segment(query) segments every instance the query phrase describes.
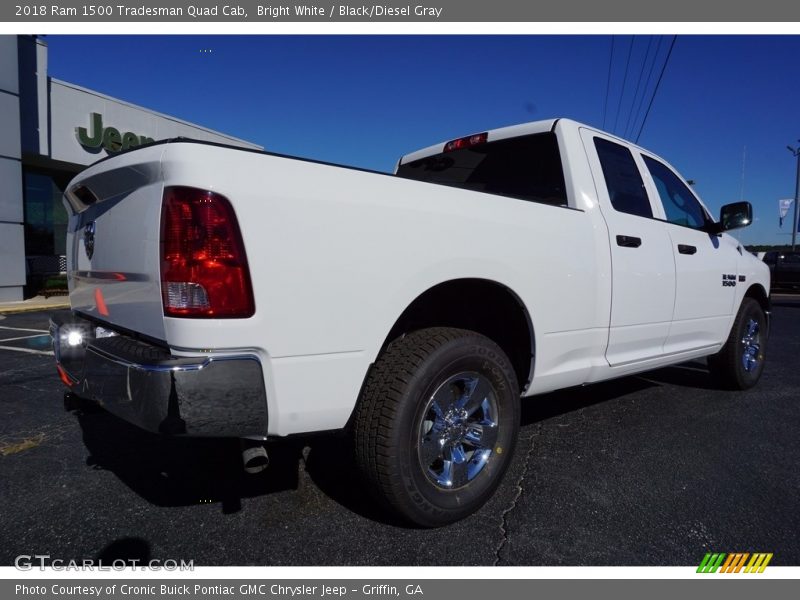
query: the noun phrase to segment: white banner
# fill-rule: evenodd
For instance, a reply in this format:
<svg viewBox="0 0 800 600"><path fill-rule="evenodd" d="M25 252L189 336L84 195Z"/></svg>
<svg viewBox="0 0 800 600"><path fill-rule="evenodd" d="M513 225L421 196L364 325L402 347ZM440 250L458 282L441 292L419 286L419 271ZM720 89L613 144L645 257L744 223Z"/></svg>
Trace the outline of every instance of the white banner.
<svg viewBox="0 0 800 600"><path fill-rule="evenodd" d="M783 222L791 207L794 201L793 199L780 199L779 202L779 226L783 226Z"/></svg>

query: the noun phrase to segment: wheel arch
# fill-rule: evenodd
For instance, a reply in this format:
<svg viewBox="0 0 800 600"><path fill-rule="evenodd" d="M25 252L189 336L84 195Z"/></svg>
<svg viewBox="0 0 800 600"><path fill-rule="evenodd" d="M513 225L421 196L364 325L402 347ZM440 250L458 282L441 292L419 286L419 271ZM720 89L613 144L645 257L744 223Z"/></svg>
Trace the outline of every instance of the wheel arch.
<svg viewBox="0 0 800 600"><path fill-rule="evenodd" d="M771 300L764 287L759 283L753 283L746 291L743 298L751 298L757 301L766 315L768 331L769 330L771 318Z"/></svg>
<svg viewBox="0 0 800 600"><path fill-rule="evenodd" d="M492 280L479 278L459 278L434 285L417 296L405 309L397 319L385 337L378 354L384 351L391 341L411 331L428 327L452 327L476 331L497 343L510 359L519 384L520 391L524 393L533 378L535 353L535 337L531 315L521 298L507 286Z"/></svg>

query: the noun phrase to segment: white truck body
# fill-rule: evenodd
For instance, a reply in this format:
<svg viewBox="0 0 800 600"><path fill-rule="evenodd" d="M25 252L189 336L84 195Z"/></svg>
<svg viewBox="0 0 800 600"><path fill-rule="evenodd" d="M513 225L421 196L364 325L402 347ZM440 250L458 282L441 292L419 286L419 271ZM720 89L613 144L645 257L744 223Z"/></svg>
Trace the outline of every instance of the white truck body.
<svg viewBox="0 0 800 600"><path fill-rule="evenodd" d="M487 282L513 296L526 317L530 347L514 363L529 365L518 386L523 397L618 377L717 353L725 344L745 294L768 303L769 270L727 233L713 233L671 222L645 160L654 160L671 169L665 161L638 146L573 121L562 118L488 131L485 143L535 134L554 134L564 171L565 207L282 156L187 141L156 144L98 162L77 176L69 189L90 188L97 201L87 208L69 191L65 200L71 215L67 245L72 310L105 327L142 336L178 357L220 357L246 355L256 358L262 369L268 416L265 437L344 428L351 417L365 380L404 312L430 290L454 281ZM171 186L188 186L216 193L230 200L240 229L250 271L255 311L249 318L201 319L165 316L162 304L160 242L163 192ZM630 151L640 172L653 216L641 216L614 209L595 140L603 139ZM443 143L402 157L399 168L442 152ZM86 225L92 221L93 256L86 251ZM473 312L481 308L481 298L465 298Z"/></svg>

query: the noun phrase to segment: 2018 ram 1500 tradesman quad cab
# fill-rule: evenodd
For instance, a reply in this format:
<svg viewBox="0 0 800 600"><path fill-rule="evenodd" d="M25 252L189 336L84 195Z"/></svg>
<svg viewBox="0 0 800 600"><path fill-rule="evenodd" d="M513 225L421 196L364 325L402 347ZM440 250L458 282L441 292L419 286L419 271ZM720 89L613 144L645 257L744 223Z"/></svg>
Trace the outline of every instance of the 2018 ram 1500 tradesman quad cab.
<svg viewBox="0 0 800 600"><path fill-rule="evenodd" d="M713 374L726 386L743 390L757 383L763 368L769 309L769 270L724 231L750 224L750 204L727 204L716 223L684 180L665 161L645 149L587 126L561 118L494 130L435 145L401 158L395 176L181 139L158 143L100 161L75 178L64 197L70 213L67 253L72 317L51 324L60 377L78 397L95 400L117 415L150 430L174 434L229 436L262 440L300 433L347 428L352 434L357 462L371 488L386 506L414 523L432 527L462 518L480 507L497 487L513 452L520 421L520 398L622 376L706 356Z"/></svg>

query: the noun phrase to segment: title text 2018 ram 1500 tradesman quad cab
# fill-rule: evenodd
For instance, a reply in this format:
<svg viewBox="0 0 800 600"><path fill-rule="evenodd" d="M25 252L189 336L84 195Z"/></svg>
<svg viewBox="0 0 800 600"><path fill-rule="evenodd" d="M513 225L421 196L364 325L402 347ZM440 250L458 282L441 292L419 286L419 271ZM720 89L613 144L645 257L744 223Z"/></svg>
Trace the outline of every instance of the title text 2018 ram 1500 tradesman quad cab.
<svg viewBox="0 0 800 600"><path fill-rule="evenodd" d="M388 509L421 526L454 522L479 508L496 489L513 453L519 426L520 398L621 376L707 356L712 373L728 388L753 387L763 371L769 311L769 269L724 232L751 223L749 203L726 204L717 223L683 179L664 161L647 150L587 126L563 119L502 128L435 145L402 157L394 176L205 143L173 139L99 161L74 179L64 197L70 214L67 247L72 317L51 323L59 374L74 395L99 402L108 410L148 430L174 434L225 436L262 440L295 434L347 428L352 434L356 460L369 486Z"/></svg>

